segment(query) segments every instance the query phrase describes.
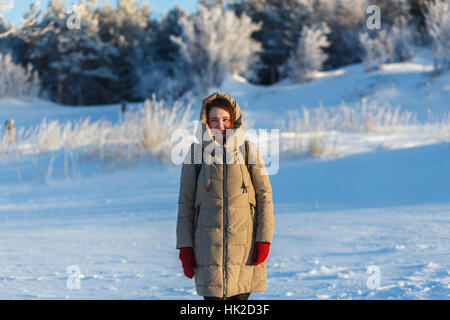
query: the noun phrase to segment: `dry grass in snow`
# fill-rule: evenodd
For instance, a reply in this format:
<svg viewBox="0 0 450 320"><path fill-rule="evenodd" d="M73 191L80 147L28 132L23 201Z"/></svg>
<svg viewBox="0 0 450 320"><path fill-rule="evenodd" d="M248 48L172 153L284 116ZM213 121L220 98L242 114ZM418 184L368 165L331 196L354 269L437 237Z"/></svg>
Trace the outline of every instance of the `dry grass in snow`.
<svg viewBox="0 0 450 320"><path fill-rule="evenodd" d="M81 118L76 121L68 121L63 123L57 120L51 121L44 120L39 125L29 128L20 127L15 129L15 143L8 143L8 135L5 129L1 131L3 135L0 139L0 157L14 156L15 158L29 154L36 155L63 149L66 151L79 150L80 158L88 160L100 159L105 162L113 161L117 159L125 159L128 163L132 163L141 156L148 153L162 161L170 161L171 137L172 132L176 129L185 127L190 124L191 111L189 106L183 110L180 102L176 102L170 106L165 106L163 101L158 101L154 98L145 101L144 105L135 110L131 110L122 115L117 123L113 123L106 120L100 120L92 122L89 118Z"/></svg>

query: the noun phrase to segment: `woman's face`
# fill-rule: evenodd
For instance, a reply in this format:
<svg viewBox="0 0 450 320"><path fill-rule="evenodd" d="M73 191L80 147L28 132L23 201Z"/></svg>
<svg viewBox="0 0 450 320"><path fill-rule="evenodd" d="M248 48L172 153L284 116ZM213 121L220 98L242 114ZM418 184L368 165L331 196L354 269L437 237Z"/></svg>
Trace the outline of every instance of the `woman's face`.
<svg viewBox="0 0 450 320"><path fill-rule="evenodd" d="M215 136L216 139L221 140L225 138L226 133L226 129L232 129L231 126L231 116L228 111L222 108L218 107L213 107L209 112L208 120L208 124L211 129L213 129L220 130L221 134L222 132L222 137L219 137Z"/></svg>

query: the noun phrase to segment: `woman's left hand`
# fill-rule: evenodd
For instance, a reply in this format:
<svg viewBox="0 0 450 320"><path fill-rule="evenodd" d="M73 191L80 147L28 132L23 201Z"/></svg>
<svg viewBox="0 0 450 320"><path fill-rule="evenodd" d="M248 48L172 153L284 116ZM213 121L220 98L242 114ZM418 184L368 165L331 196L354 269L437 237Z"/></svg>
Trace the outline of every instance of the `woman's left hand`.
<svg viewBox="0 0 450 320"><path fill-rule="evenodd" d="M269 243L261 242L256 242L255 245L252 258L252 265L256 266L260 264L265 261L269 253L270 245Z"/></svg>

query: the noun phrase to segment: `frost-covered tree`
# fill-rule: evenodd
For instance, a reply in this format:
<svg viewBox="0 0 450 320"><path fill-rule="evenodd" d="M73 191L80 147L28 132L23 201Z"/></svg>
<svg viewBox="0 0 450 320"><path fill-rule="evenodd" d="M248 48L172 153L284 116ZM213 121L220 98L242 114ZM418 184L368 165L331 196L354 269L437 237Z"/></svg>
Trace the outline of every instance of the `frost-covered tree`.
<svg viewBox="0 0 450 320"><path fill-rule="evenodd" d="M260 48L260 44L251 38L252 33L258 31L261 26L252 22L246 14L237 17L233 11L224 9L218 6L208 7L200 5L196 14L181 18L180 23L183 31L181 37L172 37L173 41L179 45L181 55L186 65L187 71L186 76L193 80L192 84L199 93L203 94L208 92L210 86L219 86L227 75L244 71L255 54Z"/></svg>
<svg viewBox="0 0 450 320"><path fill-rule="evenodd" d="M62 0L50 0L46 10L39 12L36 2L19 26L1 34L0 38L14 41L12 48L14 60L25 66L30 61L38 72L43 88L50 99L69 104L108 103L141 98L135 91L138 79L136 71L153 53L150 43L154 33L149 18L149 11L146 5L137 5L138 0L121 0L115 9L106 4L98 8L95 0L79 0L72 6L68 6Z"/></svg>
<svg viewBox="0 0 450 320"><path fill-rule="evenodd" d="M414 39L414 43L421 45L425 45L427 42L427 35L425 19L426 3L430 0L409 0L410 7L411 21L413 28L417 31L413 33Z"/></svg>
<svg viewBox="0 0 450 320"><path fill-rule="evenodd" d="M375 70L383 63L392 62L394 61L394 42L392 36L387 30L384 29L374 32L372 38L368 32L360 33L359 37L360 43L363 48L364 54L362 58L364 62L366 71L370 71Z"/></svg>
<svg viewBox="0 0 450 320"><path fill-rule="evenodd" d="M49 9L41 11L40 6L40 2L36 0L30 4L30 10L25 12L22 19L21 23L17 26L12 24L6 31L0 33L0 38L4 38L9 36L13 36L21 39L26 42L30 42L35 38L40 36L52 28L52 24L47 24L44 29L39 23L48 13ZM9 3L13 5L14 1L10 0ZM49 7L52 2L52 0L50 1ZM1 18L1 11L0 16Z"/></svg>
<svg viewBox="0 0 450 320"><path fill-rule="evenodd" d="M10 11L14 6L14 1L12 0L0 0L0 15L1 17L2 13Z"/></svg>
<svg viewBox="0 0 450 320"><path fill-rule="evenodd" d="M150 19L150 10L146 3L139 5L137 0L120 0L117 4L117 8L115 9L105 2L96 12L99 23L99 35L102 41L109 44L118 49L118 56L115 60L115 72L119 78L120 84L118 91L121 100L126 100L130 101L139 100L145 97L145 93L141 92L139 83L141 79L142 69L149 64L155 54L153 44L155 38L157 34L157 27L156 23Z"/></svg>
<svg viewBox="0 0 450 320"><path fill-rule="evenodd" d="M427 30L432 39L434 67L436 72L439 73L450 68L450 17L449 2L445 0L437 0L433 1L430 1L426 6L427 11L425 17Z"/></svg>
<svg viewBox="0 0 450 320"><path fill-rule="evenodd" d="M366 21L367 17L366 10L369 4L367 0L337 0L333 1L323 0L314 0L317 4L321 6L323 11L322 15L324 20L329 26L331 31L328 37L331 45L324 51L329 55L325 65L327 69L333 68L361 61L361 48L359 44L359 34L362 30L366 30Z"/></svg>
<svg viewBox="0 0 450 320"><path fill-rule="evenodd" d="M262 49L258 55L259 57L258 64L251 66L260 79L259 83L270 84L278 81L287 75L280 73L292 51L295 50L303 25L309 22L309 17L313 11L310 0L242 0L240 1L234 1L230 6L238 16L245 14L249 15L255 22L262 23L261 29L253 34L253 38L262 44Z"/></svg>
<svg viewBox="0 0 450 320"><path fill-rule="evenodd" d="M141 94L144 99L154 96L158 99L163 99L168 101L175 100L192 88L192 84L189 78L189 74L184 70L182 65L175 62L170 63L159 60L155 60L143 66L137 70L138 81L135 85L135 89Z"/></svg>
<svg viewBox="0 0 450 320"><path fill-rule="evenodd" d="M138 80L135 84L135 89L142 98L150 98L154 95L158 98L169 100L177 98L190 89L189 76L183 70L185 67L178 45L170 39L173 37L180 37L183 31L180 22L182 18L188 16L188 12L176 6L163 15L155 33L155 38L147 44L149 54L146 55L145 62L140 64L136 71Z"/></svg>
<svg viewBox="0 0 450 320"><path fill-rule="evenodd" d="M212 6L224 7L226 1L224 0L199 0L198 3L203 6L206 7L214 7Z"/></svg>
<svg viewBox="0 0 450 320"><path fill-rule="evenodd" d="M0 38L0 53L5 53L9 48L9 39L5 38ZM0 15L0 34L7 31L8 29L4 20Z"/></svg>
<svg viewBox="0 0 450 320"><path fill-rule="evenodd" d="M412 46L413 40L413 36L411 28L408 24L407 18L404 16L400 16L395 19L390 31L392 35L394 48L394 55L393 60L400 62L406 61L412 58L413 54Z"/></svg>
<svg viewBox="0 0 450 320"><path fill-rule="evenodd" d="M260 55L262 64L259 71L260 82L269 84L280 80L286 75L283 71L288 58L296 48L303 26L310 26L325 22L331 30L327 37L331 44L324 50L328 57L324 64L324 69L335 68L344 65L361 61L361 49L358 35L366 26L368 0L243 0L235 0L231 6L238 14L247 13L256 21L263 23L261 31L254 34L254 38L262 43L263 49Z"/></svg>
<svg viewBox="0 0 450 320"><path fill-rule="evenodd" d="M96 10L96 15L99 25L99 33L102 41L110 43L116 47L129 47L132 45L137 45L141 42L148 40L150 36L148 27L151 23L149 18L150 10L148 6L144 1L140 7L137 0L119 0L117 3L117 9L112 8L107 2L103 2L102 6Z"/></svg>
<svg viewBox="0 0 450 320"><path fill-rule="evenodd" d="M4 55L0 52L0 97L16 97L33 96L37 95L39 88L39 82L37 73L32 70L32 66L30 64L25 68L19 65L14 64L11 54Z"/></svg>
<svg viewBox="0 0 450 320"><path fill-rule="evenodd" d="M373 4L378 6L381 10L380 12L383 26L390 26L394 25L395 20L401 17L406 18L410 17L411 4L412 0L373 0L368 4Z"/></svg>
<svg viewBox="0 0 450 320"><path fill-rule="evenodd" d="M116 55L115 48L108 44L102 42L98 35L99 25L94 11L96 0L86 1L81 1L68 8L61 0L51 0L46 13L43 18L33 29L43 29L47 31L30 42L28 58L39 71L43 86L50 98L61 103L74 105L111 102L117 100L117 78L114 72L113 60Z"/></svg>
<svg viewBox="0 0 450 320"><path fill-rule="evenodd" d="M405 12L405 1L400 1L398 5L398 16L393 18L392 25L386 23L382 24L381 30L372 30L368 32L360 32L359 37L360 45L363 50L361 57L364 62L366 71L377 69L382 63L399 62L407 61L412 58L413 54L412 46L413 42L413 31L410 22L410 17Z"/></svg>
<svg viewBox="0 0 450 320"><path fill-rule="evenodd" d="M327 54L322 50L330 45L326 36L330 31L329 27L324 23L321 24L311 27L305 26L302 31L296 50L290 57L286 65L286 71L289 77L298 82L303 82L310 79L314 72L319 71L322 67L324 62L327 58Z"/></svg>
<svg viewBox="0 0 450 320"><path fill-rule="evenodd" d="M56 0L51 0L44 14L39 13L35 10L33 11L35 16L37 15L41 16L41 19L32 19L32 21L25 17L24 20L28 20L27 24L21 23L22 27L14 32L12 36L15 38L17 35L24 43L19 50L15 50L16 54L20 51L22 54L20 61L22 63L31 63L38 72L41 83L42 89L51 100L58 101L58 75L50 69L50 64L55 61L59 61L60 57L58 53L55 49L57 45L56 40L63 29L66 28L65 23L66 15L64 11L64 5L62 1Z"/></svg>
<svg viewBox="0 0 450 320"><path fill-rule="evenodd" d="M60 55L60 59L50 64L51 70L58 75L58 94L60 103L80 105L93 104L100 102L106 103L119 100L114 89L118 87L118 78L114 70L114 60L117 55L117 49L107 44L101 44L95 36L80 32L80 33L60 35L57 39L57 45L56 49Z"/></svg>
<svg viewBox="0 0 450 320"><path fill-rule="evenodd" d="M158 27L154 44L156 49L157 58L165 61L169 61L173 62L180 58L179 56L178 45L171 40L171 37L181 37L183 30L180 22L183 18L188 16L188 12L180 7L176 6L165 13L162 17L161 22Z"/></svg>

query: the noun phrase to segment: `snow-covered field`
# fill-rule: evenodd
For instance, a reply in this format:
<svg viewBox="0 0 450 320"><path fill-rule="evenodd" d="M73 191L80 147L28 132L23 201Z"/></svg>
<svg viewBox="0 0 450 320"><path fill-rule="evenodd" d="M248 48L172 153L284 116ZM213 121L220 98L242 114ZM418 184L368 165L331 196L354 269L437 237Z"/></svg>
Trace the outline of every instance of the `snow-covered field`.
<svg viewBox="0 0 450 320"><path fill-rule="evenodd" d="M386 65L380 71L364 74L362 63L319 75L312 82L302 85L285 82L268 87L254 86L231 77L220 89L236 98L253 128L280 128L289 121L288 110L318 107L320 101L325 109L338 106L343 100L349 107L359 103L362 97L404 108L417 114L418 124L387 133L383 131L365 132L335 131L338 143L334 151L321 158L308 157L304 152L281 155L279 171L270 177L274 195L275 221L274 239L269 257L267 291L252 294L250 299L450 299L450 143L440 135L437 124L427 123L427 108L438 118L450 110L449 74L434 78L430 76L428 60L418 54L413 61L404 64ZM162 164L148 156L132 167L123 166L111 169L95 162L76 161L68 168L64 150L56 150L39 155L27 154L17 157L4 157L0 163L0 299L201 299L196 295L193 281L184 276L175 246L175 233L180 166ZM118 117L118 105L83 108L69 108L38 100L27 102L5 99L0 101L0 120L14 117L17 126L38 125L44 117L64 121L89 116L94 121L103 117L114 122ZM71 266L80 271L79 275L67 272ZM199 103L194 106L194 119L198 117ZM281 136L290 137L285 129Z"/></svg>

